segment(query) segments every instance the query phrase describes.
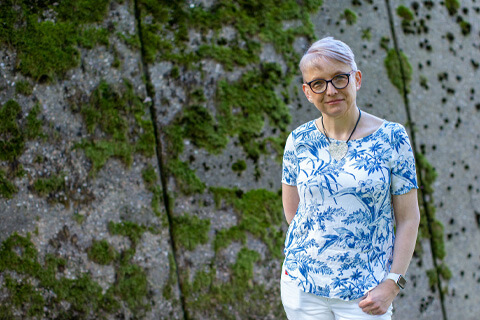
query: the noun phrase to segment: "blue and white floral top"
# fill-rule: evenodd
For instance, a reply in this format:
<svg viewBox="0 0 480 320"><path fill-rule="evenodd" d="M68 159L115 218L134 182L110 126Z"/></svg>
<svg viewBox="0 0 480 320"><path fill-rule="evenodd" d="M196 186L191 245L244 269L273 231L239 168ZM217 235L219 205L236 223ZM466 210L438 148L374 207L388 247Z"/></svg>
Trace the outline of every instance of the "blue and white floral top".
<svg viewBox="0 0 480 320"><path fill-rule="evenodd" d="M388 273L393 259L394 231L394 220L391 195L404 194L417 187L414 157L405 128L399 124L386 121L373 133L365 137L348 142L348 152L344 158L338 161L332 158L328 151L329 142L324 134L320 132L313 120L300 126L289 135L284 152L282 182L289 185L297 186L300 199L299 206L286 234L284 267L287 280L293 281L306 292L325 297L346 300L353 300L361 297L368 291L381 283Z"/></svg>

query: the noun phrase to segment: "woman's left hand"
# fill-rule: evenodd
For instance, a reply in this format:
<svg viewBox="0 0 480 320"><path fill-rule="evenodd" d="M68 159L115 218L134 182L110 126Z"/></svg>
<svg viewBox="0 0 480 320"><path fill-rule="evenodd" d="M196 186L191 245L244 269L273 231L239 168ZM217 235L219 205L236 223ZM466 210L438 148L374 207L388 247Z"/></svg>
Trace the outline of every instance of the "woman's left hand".
<svg viewBox="0 0 480 320"><path fill-rule="evenodd" d="M359 303L359 306L365 313L373 315L381 315L386 313L389 307L398 293L399 293L400 289L396 283L389 279L386 280L370 291L367 294Z"/></svg>

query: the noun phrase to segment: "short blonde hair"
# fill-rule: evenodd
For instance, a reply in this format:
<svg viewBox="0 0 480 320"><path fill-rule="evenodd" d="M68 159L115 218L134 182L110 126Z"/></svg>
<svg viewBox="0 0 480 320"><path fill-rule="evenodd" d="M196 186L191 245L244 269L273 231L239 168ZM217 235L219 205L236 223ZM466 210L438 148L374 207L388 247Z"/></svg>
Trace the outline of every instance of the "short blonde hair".
<svg viewBox="0 0 480 320"><path fill-rule="evenodd" d="M332 37L326 37L313 43L303 56L299 64L302 74L316 65L327 60L336 60L350 66L352 70L357 71L357 65L356 65L353 52L349 46L343 42Z"/></svg>

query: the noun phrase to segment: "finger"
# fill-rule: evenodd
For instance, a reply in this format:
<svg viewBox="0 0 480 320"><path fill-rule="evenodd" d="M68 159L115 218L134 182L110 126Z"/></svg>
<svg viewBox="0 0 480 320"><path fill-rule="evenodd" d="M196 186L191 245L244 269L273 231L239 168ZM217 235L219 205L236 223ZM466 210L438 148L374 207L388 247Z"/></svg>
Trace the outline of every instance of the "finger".
<svg viewBox="0 0 480 320"><path fill-rule="evenodd" d="M362 309L363 311L364 312L370 315L379 315L381 314L377 309L373 308L368 308L366 309Z"/></svg>
<svg viewBox="0 0 480 320"><path fill-rule="evenodd" d="M372 306L375 303L372 300L367 297L367 298L364 299L360 301L358 305L359 305L359 307L363 308Z"/></svg>

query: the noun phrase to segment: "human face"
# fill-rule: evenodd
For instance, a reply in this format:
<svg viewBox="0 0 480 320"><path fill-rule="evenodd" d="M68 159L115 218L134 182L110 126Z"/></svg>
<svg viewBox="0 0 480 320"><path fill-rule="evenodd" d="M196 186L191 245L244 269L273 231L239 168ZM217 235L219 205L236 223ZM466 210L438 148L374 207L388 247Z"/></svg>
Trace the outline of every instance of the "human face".
<svg viewBox="0 0 480 320"><path fill-rule="evenodd" d="M356 106L356 92L360 89L362 76L360 71L355 71L350 73L348 86L342 89L337 89L330 83L328 83L327 90L320 94L315 94L306 83L316 79L324 79L329 80L340 74L347 74L352 71L350 66L344 63L334 60L324 60L314 67L307 70L303 75L304 79L303 90L308 100L321 112L323 116L328 117L337 118L347 116L351 113L355 112Z"/></svg>

